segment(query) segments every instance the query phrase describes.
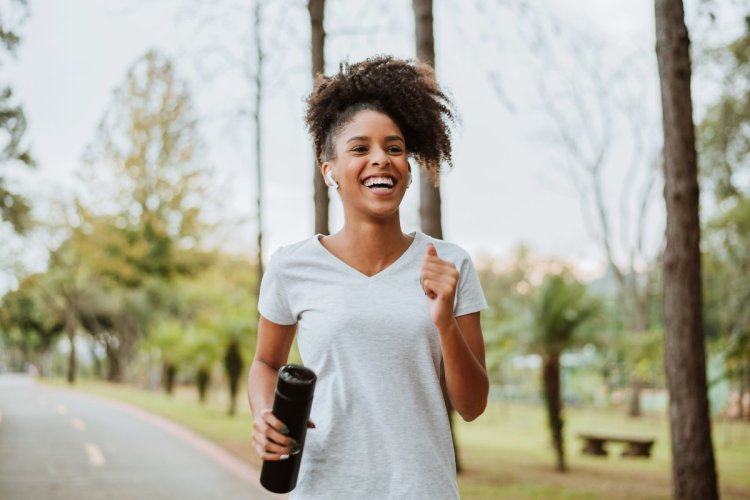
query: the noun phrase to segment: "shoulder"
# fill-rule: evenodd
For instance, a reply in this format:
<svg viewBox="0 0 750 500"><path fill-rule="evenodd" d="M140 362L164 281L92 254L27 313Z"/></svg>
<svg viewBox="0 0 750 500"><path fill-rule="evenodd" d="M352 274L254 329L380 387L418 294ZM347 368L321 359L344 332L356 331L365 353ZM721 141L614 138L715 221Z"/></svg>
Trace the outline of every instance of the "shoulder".
<svg viewBox="0 0 750 500"><path fill-rule="evenodd" d="M304 259L312 253L316 251L316 246L320 244L316 241L318 236L317 235L296 242L278 247L275 251L271 254L269 264L272 262L276 264L288 264L295 261L295 260Z"/></svg>
<svg viewBox="0 0 750 500"><path fill-rule="evenodd" d="M444 260L449 261L455 264L460 271L465 262L471 262L471 258L467 251L457 244L432 237L421 232L417 231L416 236L426 249L427 244L431 244L435 247L438 257Z"/></svg>

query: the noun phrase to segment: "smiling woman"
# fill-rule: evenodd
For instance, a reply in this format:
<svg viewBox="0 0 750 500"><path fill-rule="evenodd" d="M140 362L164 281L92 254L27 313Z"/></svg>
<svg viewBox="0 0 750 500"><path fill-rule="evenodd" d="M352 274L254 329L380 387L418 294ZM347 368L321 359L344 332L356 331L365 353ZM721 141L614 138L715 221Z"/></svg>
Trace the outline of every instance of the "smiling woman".
<svg viewBox="0 0 750 500"><path fill-rule="evenodd" d="M455 464L450 429L440 384L441 361L444 365L448 397L464 419L472 420L482 413L487 403L488 385L479 311L487 307L472 261L461 247L416 232L403 234L398 210L412 177L409 156L437 181L440 165L451 161L450 106L428 66L385 56L343 66L333 77L321 77L308 100L307 122L324 179L339 192L344 209L344 228L330 236L318 235L275 251L262 281L259 302L260 319L256 355L249 374L248 394L254 417L253 445L263 460L288 460L301 449L271 409L278 368L285 364L296 332L302 361L318 375L311 414L316 427L306 435L297 486L290 498L325 499L372 497L413 499L458 498Z"/></svg>

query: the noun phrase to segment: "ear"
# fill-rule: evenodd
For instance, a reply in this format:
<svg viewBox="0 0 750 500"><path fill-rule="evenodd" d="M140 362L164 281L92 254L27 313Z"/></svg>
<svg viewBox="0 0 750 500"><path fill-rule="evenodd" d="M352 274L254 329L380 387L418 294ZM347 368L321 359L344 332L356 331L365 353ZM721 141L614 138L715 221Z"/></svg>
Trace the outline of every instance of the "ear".
<svg viewBox="0 0 750 500"><path fill-rule="evenodd" d="M321 174L325 181L327 185L329 183L328 182L326 178L327 173L332 170L332 166L330 162L325 162L321 164L320 169Z"/></svg>
<svg viewBox="0 0 750 500"><path fill-rule="evenodd" d="M323 176L325 184L329 187L334 188L338 190L340 187L333 177L333 167L329 162L325 162L321 167L321 173Z"/></svg>

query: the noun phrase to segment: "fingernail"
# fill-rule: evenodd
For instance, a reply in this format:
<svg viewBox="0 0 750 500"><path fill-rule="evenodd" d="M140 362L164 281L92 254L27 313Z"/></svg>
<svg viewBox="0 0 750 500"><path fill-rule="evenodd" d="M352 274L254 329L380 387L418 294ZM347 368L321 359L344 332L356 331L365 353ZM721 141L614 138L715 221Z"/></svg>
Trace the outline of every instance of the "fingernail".
<svg viewBox="0 0 750 500"><path fill-rule="evenodd" d="M288 454L282 454L281 456L280 454L280 459L283 460L290 458Z"/></svg>
<svg viewBox="0 0 750 500"><path fill-rule="evenodd" d="M289 434L289 430L287 426L283 424L282 425L281 432L286 435Z"/></svg>
<svg viewBox="0 0 750 500"><path fill-rule="evenodd" d="M292 441L291 446L290 444L292 455L294 455L300 452L300 446L298 442L296 441Z"/></svg>

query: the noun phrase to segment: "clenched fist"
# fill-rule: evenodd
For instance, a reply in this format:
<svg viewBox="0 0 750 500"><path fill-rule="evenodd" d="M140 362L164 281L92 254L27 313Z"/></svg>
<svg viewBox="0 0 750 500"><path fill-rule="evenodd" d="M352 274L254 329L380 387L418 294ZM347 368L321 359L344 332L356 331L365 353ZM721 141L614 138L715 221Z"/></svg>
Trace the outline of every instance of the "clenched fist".
<svg viewBox="0 0 750 500"><path fill-rule="evenodd" d="M439 330L448 325L454 320L453 310L455 294L459 278L459 272L453 264L439 258L435 248L432 244L428 244L421 272L421 285L429 300L430 313L432 321Z"/></svg>

